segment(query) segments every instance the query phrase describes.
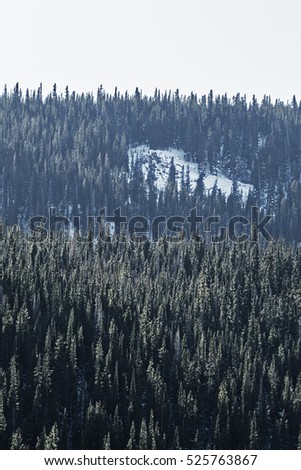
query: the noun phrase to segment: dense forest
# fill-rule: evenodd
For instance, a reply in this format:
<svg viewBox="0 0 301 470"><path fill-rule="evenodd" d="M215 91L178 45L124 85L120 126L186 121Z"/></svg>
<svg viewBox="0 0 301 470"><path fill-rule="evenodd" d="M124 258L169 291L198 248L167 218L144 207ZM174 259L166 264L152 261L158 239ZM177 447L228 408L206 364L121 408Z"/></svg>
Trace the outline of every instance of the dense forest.
<svg viewBox="0 0 301 470"><path fill-rule="evenodd" d="M214 97L212 92L199 98L193 93L189 96L180 96L179 91L161 94L157 89L153 97L144 96L137 90L133 95L116 93L108 96L100 86L95 99L91 94L77 95L66 88L65 96L58 96L54 85L52 93L43 99L41 85L37 91L23 95L17 84L12 94L4 90L0 103L3 125L4 188L3 210L7 226L17 223L24 228L31 216L47 215L49 207L55 207L61 215L81 215L84 224L87 216L93 216L104 206L109 214L119 206L126 215L141 214L151 218L157 214L171 215L188 213L191 207L197 207L204 217L219 214L222 225L233 215L250 216L250 206L258 205L262 214L271 214L273 218L270 230L275 238L283 238L294 243L301 242L301 106L293 97L292 104L285 104L279 100L274 103L266 96L260 104L255 97L251 103L239 95L230 99L225 96ZM129 162L129 147L146 143L153 149L182 148L188 160L198 163L200 168L199 180L194 190L190 190L189 175L184 175L182 185L175 184L171 161L170 176L165 188L159 192L150 167L148 176L143 175L140 161ZM233 192L227 197L217 188L209 193L204 191L203 178L207 171L213 174L220 173L233 180ZM243 201L237 189L237 180L252 184L253 189Z"/></svg>
<svg viewBox="0 0 301 470"><path fill-rule="evenodd" d="M279 243L273 243L261 251L257 244L213 244L190 242L169 243L163 239L156 243L127 241L110 243L100 242L80 245L76 242L62 243L60 239L45 244L28 242L18 228L11 228L5 240L4 253L5 272L4 276L5 300L1 332L1 358L4 371L1 447L44 449L169 449L216 448L227 449L262 448L284 449L301 447L301 319L301 250L294 251Z"/></svg>
<svg viewBox="0 0 301 470"><path fill-rule="evenodd" d="M0 99L1 126L0 143L2 173L1 186L1 280L3 292L0 314L0 449L301 449L301 234L301 103L272 102L267 96L259 104L254 96L250 104L241 96L188 95L156 91L151 98L140 92L109 95L100 87L96 96L70 93L67 86L64 96L58 96L55 84L52 93L43 98L42 88L24 94L17 84L11 93L5 89ZM30 217L47 216L49 209L63 216L81 216L81 222L105 209L109 215L118 207L125 216L141 215L150 219L159 215L186 217L194 207L204 217L219 216L222 227L234 216L250 218L251 207L257 207L259 217L274 216L268 228L273 240L254 237L242 243L234 243L228 238L215 244L195 231L186 239L179 230L172 239L163 230L157 240L113 232L100 222L98 234L92 234L84 224L82 232L87 238L83 244L71 231L49 230L47 238L33 237L28 228ZM131 149L147 144L151 149L183 149L186 160L200 169L196 185L192 188L189 172L183 170L179 183L175 176L175 165L171 158L166 185L159 189L151 163L146 174L140 159L131 157ZM209 191L203 182L208 174L225 176L232 181L231 193L227 195L216 185ZM239 191L240 181L251 186L246 198Z"/></svg>

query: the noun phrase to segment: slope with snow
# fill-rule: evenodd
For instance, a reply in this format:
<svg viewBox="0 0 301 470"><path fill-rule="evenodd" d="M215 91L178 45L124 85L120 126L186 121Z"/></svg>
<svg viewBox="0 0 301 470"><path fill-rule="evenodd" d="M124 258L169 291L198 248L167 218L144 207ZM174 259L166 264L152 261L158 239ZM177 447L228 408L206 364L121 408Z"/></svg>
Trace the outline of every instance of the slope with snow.
<svg viewBox="0 0 301 470"><path fill-rule="evenodd" d="M171 162L173 157L176 171L176 180L179 186L181 179L182 171L183 167L185 176L188 169L189 169L191 188L192 192L195 188L199 175L199 169L198 164L187 160L186 155L183 149L170 148L167 150L150 149L149 145L142 145L136 147L130 148L128 152L130 168L135 161L139 160L143 173L146 179L151 162L153 164L156 180L156 185L159 190L163 190L167 183ZM205 191L210 192L216 183L217 188L227 197L231 194L232 186L232 180L220 174L214 175L207 172L204 178ZM241 194L244 202L248 195L249 191L253 189L253 185L245 183L238 182L238 190Z"/></svg>

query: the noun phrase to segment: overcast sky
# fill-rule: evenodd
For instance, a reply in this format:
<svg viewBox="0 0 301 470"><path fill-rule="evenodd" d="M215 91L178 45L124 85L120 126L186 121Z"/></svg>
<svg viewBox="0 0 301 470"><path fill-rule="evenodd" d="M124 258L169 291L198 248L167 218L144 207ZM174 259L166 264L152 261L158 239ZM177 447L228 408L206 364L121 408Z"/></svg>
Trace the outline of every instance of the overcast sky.
<svg viewBox="0 0 301 470"><path fill-rule="evenodd" d="M195 91L198 95L207 94L211 88L215 94L228 93L229 97L237 93L246 94L249 100L254 93L260 100L266 93L274 99L290 100L294 94L301 100L301 51L300 0L50 0L1 0L0 9L1 16L0 39L0 85L2 90L5 82L10 90L18 80L22 88L34 89L42 82L45 96L51 89L54 82L61 93L68 83L70 89L78 92L95 91L100 84L110 93L116 85L121 92L127 90L132 94L137 86L146 94L153 94L156 87L163 91L179 89L183 95Z"/></svg>

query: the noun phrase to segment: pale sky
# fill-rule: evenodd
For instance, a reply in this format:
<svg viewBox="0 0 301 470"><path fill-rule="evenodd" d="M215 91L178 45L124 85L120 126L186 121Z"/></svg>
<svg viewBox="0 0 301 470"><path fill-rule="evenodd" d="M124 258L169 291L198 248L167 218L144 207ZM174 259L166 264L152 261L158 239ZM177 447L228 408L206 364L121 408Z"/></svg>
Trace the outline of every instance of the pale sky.
<svg viewBox="0 0 301 470"><path fill-rule="evenodd" d="M82 92L93 91L101 84L107 92L113 92L116 85L122 94L127 89L131 95L137 86L146 94L153 95L156 86L162 91L179 89L181 94L189 94L192 90L200 96L208 93L212 88L215 95L227 92L229 97L239 92L250 100L255 93L260 101L265 93L274 99L290 100L294 94L301 100L301 24L301 0L50 0L0 0L1 23L0 28L0 89L6 83L10 91L18 80L22 89L36 89L42 81L44 96L49 93L55 81L59 92L63 92L68 83L70 91Z"/></svg>

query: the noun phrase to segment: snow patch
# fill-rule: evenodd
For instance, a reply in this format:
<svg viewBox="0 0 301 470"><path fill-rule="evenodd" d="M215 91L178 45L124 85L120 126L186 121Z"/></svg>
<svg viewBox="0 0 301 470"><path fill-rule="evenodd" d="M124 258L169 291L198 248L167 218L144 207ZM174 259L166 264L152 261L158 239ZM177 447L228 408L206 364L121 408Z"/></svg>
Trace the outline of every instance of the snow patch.
<svg viewBox="0 0 301 470"><path fill-rule="evenodd" d="M152 164L156 181L155 184L158 190L164 190L167 184L172 157L174 160L176 181L179 189L183 170L185 179L188 169L189 171L191 192L195 189L200 172L199 165L194 162L188 161L185 153L183 149L170 148L166 150L152 149L147 145L142 145L136 147L130 148L128 152L130 171L136 161L140 162L142 171L146 181L150 166ZM210 193L216 183L217 188L227 197L231 194L232 188L232 180L220 174L214 175L207 172L204 177L205 190ZM253 185L237 181L238 190L241 194L244 201L246 201L250 190L253 190Z"/></svg>

